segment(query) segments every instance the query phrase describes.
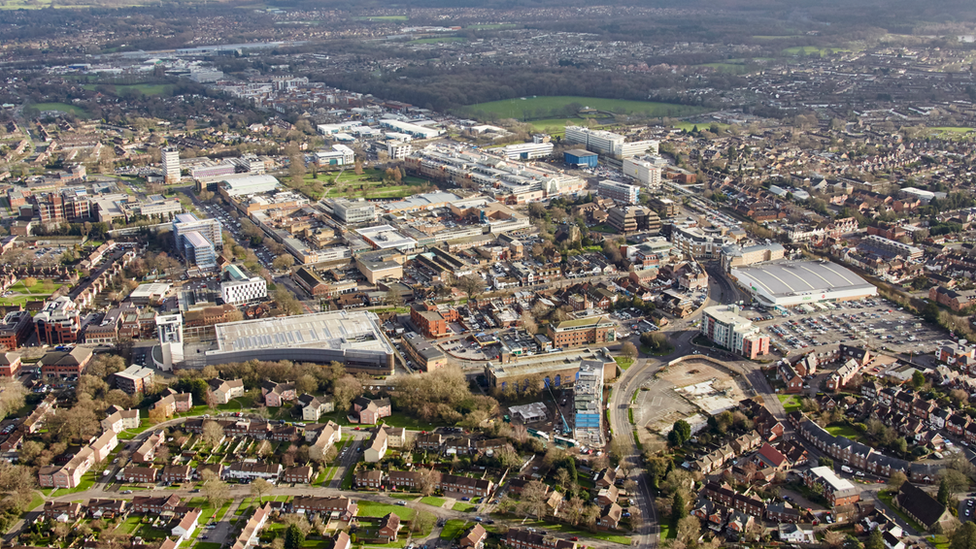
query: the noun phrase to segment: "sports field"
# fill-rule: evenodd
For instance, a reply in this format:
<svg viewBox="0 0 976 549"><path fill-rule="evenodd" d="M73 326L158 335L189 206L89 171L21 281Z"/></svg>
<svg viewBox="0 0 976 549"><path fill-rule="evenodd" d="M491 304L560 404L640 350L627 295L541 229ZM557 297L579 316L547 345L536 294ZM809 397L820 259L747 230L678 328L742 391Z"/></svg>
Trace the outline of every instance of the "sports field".
<svg viewBox="0 0 976 549"><path fill-rule="evenodd" d="M151 96L169 93L172 89L172 85L162 84L136 84L132 85L106 85L113 88L117 94L121 94L127 91L132 90L138 91L145 95ZM94 84L87 84L82 87L88 90L93 90L97 89L98 85Z"/></svg>
<svg viewBox="0 0 976 549"><path fill-rule="evenodd" d="M557 119L565 122L565 118L557 118L568 114L566 110L567 106L575 104L583 108L589 108L616 114L640 114L651 117L682 117L701 113L708 110L702 107L655 102L571 96L534 96L468 105L461 110L472 117L480 113L491 114L505 118L514 118L525 121L548 119Z"/></svg>
<svg viewBox="0 0 976 549"><path fill-rule="evenodd" d="M31 105L40 112L49 111L58 111L73 114L79 117L88 117L88 111L77 106L63 103L39 103Z"/></svg>

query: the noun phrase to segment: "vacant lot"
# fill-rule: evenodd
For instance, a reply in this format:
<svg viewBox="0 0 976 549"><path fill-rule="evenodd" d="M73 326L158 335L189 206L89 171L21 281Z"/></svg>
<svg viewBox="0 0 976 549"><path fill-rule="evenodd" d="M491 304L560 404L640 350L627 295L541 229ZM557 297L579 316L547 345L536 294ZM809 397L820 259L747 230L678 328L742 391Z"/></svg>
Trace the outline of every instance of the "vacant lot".
<svg viewBox="0 0 976 549"><path fill-rule="evenodd" d="M526 121L550 119L560 122L565 122L565 118L557 118L566 115L575 115L576 111L568 112L567 107L589 108L616 114L638 114L651 117L682 117L701 113L707 110L701 107L664 103L571 96L535 96L468 105L461 110L468 115L490 114L503 118L514 118Z"/></svg>

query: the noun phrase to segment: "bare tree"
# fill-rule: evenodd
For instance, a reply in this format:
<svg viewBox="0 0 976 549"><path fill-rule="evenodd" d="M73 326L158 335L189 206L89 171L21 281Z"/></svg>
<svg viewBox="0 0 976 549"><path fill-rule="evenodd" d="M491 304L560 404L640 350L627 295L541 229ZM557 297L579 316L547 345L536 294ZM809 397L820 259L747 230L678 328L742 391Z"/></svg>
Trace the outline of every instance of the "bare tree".
<svg viewBox="0 0 976 549"><path fill-rule="evenodd" d="M253 481L250 486L250 491L252 496L258 498L263 504L263 497L269 494L273 491L274 487L271 483L264 479L259 478Z"/></svg>
<svg viewBox="0 0 976 549"><path fill-rule="evenodd" d="M212 420L204 421L202 432L201 439L211 446L215 446L223 440L224 436L223 429L220 424Z"/></svg>

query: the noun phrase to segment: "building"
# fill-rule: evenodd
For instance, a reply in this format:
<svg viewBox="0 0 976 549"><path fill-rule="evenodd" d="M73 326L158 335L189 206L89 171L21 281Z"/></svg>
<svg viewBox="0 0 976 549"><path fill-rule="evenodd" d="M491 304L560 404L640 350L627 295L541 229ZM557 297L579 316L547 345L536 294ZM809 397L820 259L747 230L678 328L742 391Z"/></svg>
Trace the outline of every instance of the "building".
<svg viewBox="0 0 976 549"><path fill-rule="evenodd" d="M245 479L252 480L260 478L274 482L278 480L282 472L283 468L281 464L269 464L249 462L235 462L224 468L224 477L238 480Z"/></svg>
<svg viewBox="0 0 976 549"><path fill-rule="evenodd" d="M659 216L647 207L636 205L630 205L628 206L620 206L610 209L608 213L607 223L617 231L622 234L641 231L656 234L660 232L661 226L661 222Z"/></svg>
<svg viewBox="0 0 976 549"><path fill-rule="evenodd" d="M248 277L244 271L236 265L230 264L224 270L221 285L221 296L225 303L233 304L246 303L251 301L264 300L267 296L267 281L262 277L256 276Z"/></svg>
<svg viewBox="0 0 976 549"><path fill-rule="evenodd" d="M838 477L830 467L824 466L819 466L810 469L804 473L804 480L807 486L819 485L825 498L832 507L854 504L860 500L860 490L848 480Z"/></svg>
<svg viewBox="0 0 976 549"><path fill-rule="evenodd" d="M33 317L34 329L37 335L39 344L54 345L72 344L78 342L81 330L81 320L77 305L68 296L60 296L45 303L43 308Z"/></svg>
<svg viewBox="0 0 976 549"><path fill-rule="evenodd" d="M446 354L432 344L425 338L419 334L410 332L403 335L404 349L408 357L421 369L427 372L434 371L440 368L445 367L448 363Z"/></svg>
<svg viewBox="0 0 976 549"><path fill-rule="evenodd" d="M785 249L781 244L775 243L764 243L745 247L740 246L736 244L731 244L722 248L721 253L721 263L724 270L728 271L733 268L779 260L785 257Z"/></svg>
<svg viewBox="0 0 976 549"><path fill-rule="evenodd" d="M332 145L332 150L326 151L319 151L315 152L315 161L318 166L339 167L351 165L355 163L355 154L353 149L345 145L339 144Z"/></svg>
<svg viewBox="0 0 976 549"><path fill-rule="evenodd" d="M157 368L168 371L173 369L173 365L183 361L183 316L177 313L157 317L156 322L157 337L159 342L160 357L158 360L155 347L153 351L153 359Z"/></svg>
<svg viewBox="0 0 976 549"><path fill-rule="evenodd" d="M259 195L275 191L280 185L279 181L273 176L265 174L239 174L235 176L229 176L225 178L219 183L218 188L219 193L226 198L230 199L234 197L252 195Z"/></svg>
<svg viewBox="0 0 976 549"><path fill-rule="evenodd" d="M406 142L393 140L386 143L388 156L389 160L403 160L413 152L413 148L411 144Z"/></svg>
<svg viewBox="0 0 976 549"><path fill-rule="evenodd" d="M932 530L937 525L943 525L953 521L953 517L947 507L927 493L910 482L904 482L894 499L895 506L927 529Z"/></svg>
<svg viewBox="0 0 976 549"><path fill-rule="evenodd" d="M548 336L555 348L567 348L595 344L603 344L616 341L615 324L604 316L594 316L564 321L555 326L550 324L548 328Z"/></svg>
<svg viewBox="0 0 976 549"><path fill-rule="evenodd" d="M361 200L350 200L339 198L330 201L334 216L341 221L348 224L371 223L376 220L376 212L375 207L372 203Z"/></svg>
<svg viewBox="0 0 976 549"><path fill-rule="evenodd" d="M639 187L610 180L601 180L598 185L598 192L599 196L612 199L616 202L624 204L635 205L639 203Z"/></svg>
<svg viewBox="0 0 976 549"><path fill-rule="evenodd" d="M216 219L198 219L192 212L176 215L172 223L175 248L184 258L188 265L194 265L203 269L211 269L216 267L217 250L222 248L222 227L220 221Z"/></svg>
<svg viewBox="0 0 976 549"><path fill-rule="evenodd" d="M119 477L126 482L133 483L153 483L157 482L158 476L160 470L149 466L127 466L118 473Z"/></svg>
<svg viewBox="0 0 976 549"><path fill-rule="evenodd" d="M459 321L460 317L456 309L449 307L440 307L431 303L412 303L410 313L411 323L420 330L424 337L434 339L450 335L454 333L450 326L451 323Z"/></svg>
<svg viewBox="0 0 976 549"><path fill-rule="evenodd" d="M55 351L46 353L40 360L41 375L48 378L53 377L63 378L79 376L83 374L93 356L93 350L88 347L77 346L70 351Z"/></svg>
<svg viewBox="0 0 976 549"><path fill-rule="evenodd" d="M602 431L602 418L604 414L603 395L603 369L592 364L582 364L579 370L574 387L574 438L582 444L594 447L599 447L603 446Z"/></svg>
<svg viewBox="0 0 976 549"><path fill-rule="evenodd" d="M33 318L29 312L25 310L23 311L10 311L4 317L0 329L0 345L11 351L15 350L26 342L30 337L34 329Z"/></svg>
<svg viewBox="0 0 976 549"><path fill-rule="evenodd" d="M758 327L753 326L752 321L740 315L737 307L731 306L715 306L705 309L700 332L712 341L723 347L752 360L769 353L769 337L761 333Z"/></svg>
<svg viewBox="0 0 976 549"><path fill-rule="evenodd" d="M213 379L208 382L208 393L215 403L220 404L227 404L233 399L238 398L243 396L245 391L242 379L226 380L218 379Z"/></svg>
<svg viewBox="0 0 976 549"><path fill-rule="evenodd" d="M661 186L661 177L663 169L667 164L662 157L651 157L654 159L624 158L622 168L623 174L636 180L648 187L655 188Z"/></svg>
<svg viewBox="0 0 976 549"><path fill-rule="evenodd" d="M611 156L617 156L623 145L625 138L621 135L606 131L600 130L594 130L577 126L566 126L564 139L567 143L583 145L585 149L596 153Z"/></svg>
<svg viewBox="0 0 976 549"><path fill-rule="evenodd" d="M304 394L298 397L298 405L302 408L303 416L303 420L307 422L317 422L322 415L328 413L333 412L335 408L333 398L330 396L317 397L309 394Z"/></svg>
<svg viewBox="0 0 976 549"><path fill-rule="evenodd" d="M215 326L217 348L205 351L206 364L224 364L230 362L244 362L251 359L274 361L286 360L324 364L334 361L342 363L350 373L367 373L371 375L391 375L393 371L393 350L383 334L375 314L367 311L339 311L223 323Z"/></svg>
<svg viewBox="0 0 976 549"><path fill-rule="evenodd" d="M921 248L906 244L877 235L867 235L857 245L858 250L876 254L888 260L898 257L915 260L920 259L924 252Z"/></svg>
<svg viewBox="0 0 976 549"><path fill-rule="evenodd" d="M504 545L513 549L577 549L577 543L569 540L541 533L541 532L511 528L504 539Z"/></svg>
<svg viewBox="0 0 976 549"><path fill-rule="evenodd" d="M0 377L11 378L15 377L19 374L22 363L21 354L10 352L0 352Z"/></svg>
<svg viewBox="0 0 976 549"><path fill-rule="evenodd" d="M106 410L107 416L101 423L103 430L108 431L112 431L116 433L120 433L125 430L134 429L138 428L141 422L139 409L125 410L112 405L110 408Z"/></svg>
<svg viewBox="0 0 976 549"><path fill-rule="evenodd" d="M583 365L592 364L598 369L602 368L604 383L616 376L617 364L606 349L596 348L578 350L566 353L555 352L519 357L518 362L488 362L485 366L485 376L491 389L496 392L514 391L520 392L529 387L530 383L540 383L539 390L548 387L558 388L574 383ZM532 416L538 415L533 411Z"/></svg>
<svg viewBox="0 0 976 549"><path fill-rule="evenodd" d="M260 533L273 511L270 501L262 507L258 508L246 524L231 547L231 549L252 549L258 545Z"/></svg>
<svg viewBox="0 0 976 549"><path fill-rule="evenodd" d="M184 413L189 411L192 407L192 393L176 393L167 388L168 394L165 392L162 398L153 404L152 410L160 410L161 417L167 418L176 413Z"/></svg>
<svg viewBox="0 0 976 549"><path fill-rule="evenodd" d="M171 535L176 536L179 542L190 540L197 526L197 522L202 513L202 509L196 508L191 508L185 512L177 525L170 530Z"/></svg>
<svg viewBox="0 0 976 549"><path fill-rule="evenodd" d="M136 365L132 365L121 372L114 373L116 387L131 395L137 393L143 393L146 387L151 386L154 381L154 372L152 369Z"/></svg>
<svg viewBox="0 0 976 549"><path fill-rule="evenodd" d="M584 149L573 149L564 152L564 162L572 166L595 168L598 164L598 155Z"/></svg>
<svg viewBox="0 0 976 549"><path fill-rule="evenodd" d="M365 449L363 453L365 462L376 463L383 459L388 448L388 436L385 427L381 425L374 433L365 445Z"/></svg>
<svg viewBox="0 0 976 549"><path fill-rule="evenodd" d="M356 423L363 424L375 424L382 418L389 417L392 413L392 408L390 398L375 399L371 399L361 396L352 401L352 409L351 416L356 418Z"/></svg>
<svg viewBox="0 0 976 549"><path fill-rule="evenodd" d="M280 407L286 402L296 401L298 397L294 383L278 383L270 381L265 381L260 388L267 407Z"/></svg>
<svg viewBox="0 0 976 549"><path fill-rule="evenodd" d="M510 160L527 160L541 158L551 155L555 145L550 142L548 143L526 143L509 145L492 151Z"/></svg>
<svg viewBox="0 0 976 549"><path fill-rule="evenodd" d="M161 152L162 170L165 184L170 184L179 182L181 178L181 169L179 151L175 148L164 148Z"/></svg>
<svg viewBox="0 0 976 549"><path fill-rule="evenodd" d="M760 266L737 268L731 269L731 277L760 304L767 307L785 307L822 302L834 302L859 299L877 295L877 288L851 271L835 263L824 261L804 261L803 262L773 263Z"/></svg>

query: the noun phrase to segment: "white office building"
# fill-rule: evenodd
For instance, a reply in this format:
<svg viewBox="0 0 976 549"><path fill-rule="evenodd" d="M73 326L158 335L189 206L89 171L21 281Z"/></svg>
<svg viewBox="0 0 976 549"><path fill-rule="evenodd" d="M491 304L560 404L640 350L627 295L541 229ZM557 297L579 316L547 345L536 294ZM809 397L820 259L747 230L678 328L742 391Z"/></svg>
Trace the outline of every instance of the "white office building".
<svg viewBox="0 0 976 549"><path fill-rule="evenodd" d="M659 142L655 140L641 140L643 141L627 142L623 143L616 152L616 156L627 158L648 154L657 155L658 153Z"/></svg>
<svg viewBox="0 0 976 549"><path fill-rule="evenodd" d="M588 150L599 154L610 155L614 155L616 150L622 147L625 138L621 135L606 131L600 130L593 130L577 126L566 126L565 131L565 141L572 144L579 144L584 146Z"/></svg>
<svg viewBox="0 0 976 549"><path fill-rule="evenodd" d="M261 277L248 277L246 273L236 265L230 265L225 268L221 285L221 295L225 303L232 304L246 303L252 301L263 299L267 297L267 281Z"/></svg>
<svg viewBox="0 0 976 549"><path fill-rule="evenodd" d="M550 156L554 148L554 144L550 143L526 143L510 145L492 150L492 152L500 153L501 155L510 160L526 160L540 158Z"/></svg>
<svg viewBox="0 0 976 549"><path fill-rule="evenodd" d="M176 249L185 256L185 249L187 241L186 236L193 232L197 233L212 245L214 250L222 248L222 226L219 220L215 219L198 219L193 213L183 213L175 216L172 223L172 227Z"/></svg>
<svg viewBox="0 0 976 549"><path fill-rule="evenodd" d="M634 205L639 204L639 187L610 180L602 180L598 186L598 194L602 197L610 198L619 203Z"/></svg>
<svg viewBox="0 0 976 549"><path fill-rule="evenodd" d="M223 179L220 185L222 189L227 195L232 197L237 196L259 194L273 191L278 188L279 182L275 177L267 174L255 175L243 175L230 176Z"/></svg>
<svg viewBox="0 0 976 549"><path fill-rule="evenodd" d="M354 150L347 146L340 144L332 145L332 150L326 151L319 151L315 153L316 161L317 165L322 166L346 166L354 164L355 160L355 155Z"/></svg>
<svg viewBox="0 0 976 549"><path fill-rule="evenodd" d="M444 131L414 123L391 119L385 119L380 121L380 126L391 129L397 132L403 133L418 139L429 139L440 136Z"/></svg>
<svg viewBox="0 0 976 549"><path fill-rule="evenodd" d="M160 345L153 349L152 356L157 368L166 371L171 371L174 365L183 361L184 356L183 343L183 320L180 314L158 316L156 321L158 338Z"/></svg>
<svg viewBox="0 0 976 549"><path fill-rule="evenodd" d="M663 169L667 162L661 157L645 157L643 158L627 158L623 160L622 170L625 175L632 178L649 187L659 187L661 183L661 178Z"/></svg>
<svg viewBox="0 0 976 549"><path fill-rule="evenodd" d="M175 183L181 180L181 169L179 153L178 149L174 148L164 148L161 152L162 167L165 184Z"/></svg>
<svg viewBox="0 0 976 549"><path fill-rule="evenodd" d="M404 159L413 152L412 144L401 141L390 141L386 143L387 149L387 153L390 160L400 160Z"/></svg>

